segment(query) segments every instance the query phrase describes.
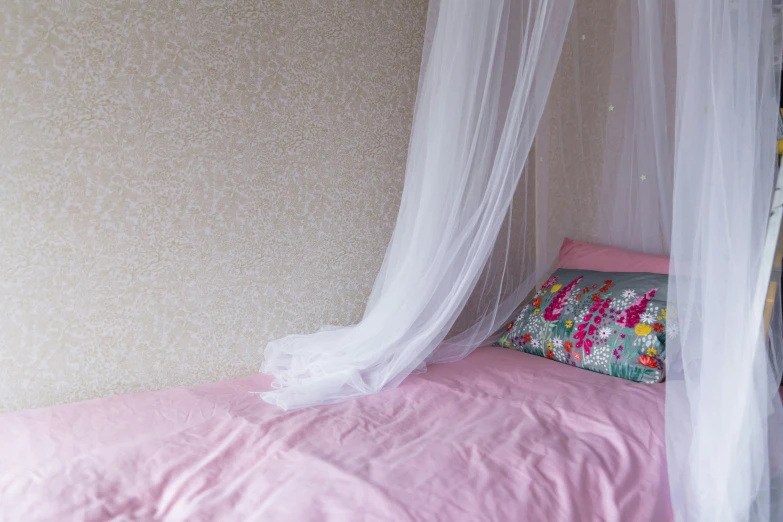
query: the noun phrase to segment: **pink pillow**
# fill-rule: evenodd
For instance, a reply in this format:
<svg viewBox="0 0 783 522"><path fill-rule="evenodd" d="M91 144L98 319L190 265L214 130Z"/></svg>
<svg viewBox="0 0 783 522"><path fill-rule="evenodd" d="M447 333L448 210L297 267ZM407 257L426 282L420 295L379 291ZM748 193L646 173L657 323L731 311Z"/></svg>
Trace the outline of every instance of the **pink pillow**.
<svg viewBox="0 0 783 522"><path fill-rule="evenodd" d="M577 241L565 238L559 252L558 268L569 269L577 269L610 272L643 272L661 274L669 274L669 258L664 256L650 255L612 247Z"/></svg>

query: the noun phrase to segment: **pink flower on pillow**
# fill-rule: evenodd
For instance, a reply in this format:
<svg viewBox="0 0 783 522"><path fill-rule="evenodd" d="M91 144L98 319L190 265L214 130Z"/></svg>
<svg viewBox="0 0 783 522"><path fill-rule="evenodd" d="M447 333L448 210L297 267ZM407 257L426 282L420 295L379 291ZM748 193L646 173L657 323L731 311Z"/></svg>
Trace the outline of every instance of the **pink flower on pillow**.
<svg viewBox="0 0 783 522"><path fill-rule="evenodd" d="M544 312L544 319L549 322L556 321L560 316L564 308L573 288L584 276L580 276L561 289L556 295Z"/></svg>
<svg viewBox="0 0 783 522"><path fill-rule="evenodd" d="M550 278L542 285L541 289L547 289L551 287L558 279L557 275L552 277Z"/></svg>
<svg viewBox="0 0 783 522"><path fill-rule="evenodd" d="M636 297L633 304L629 308L625 310L618 316L617 323L628 328L634 328L639 322L641 315L646 309L648 303L655 295L657 288L653 288L641 296Z"/></svg>

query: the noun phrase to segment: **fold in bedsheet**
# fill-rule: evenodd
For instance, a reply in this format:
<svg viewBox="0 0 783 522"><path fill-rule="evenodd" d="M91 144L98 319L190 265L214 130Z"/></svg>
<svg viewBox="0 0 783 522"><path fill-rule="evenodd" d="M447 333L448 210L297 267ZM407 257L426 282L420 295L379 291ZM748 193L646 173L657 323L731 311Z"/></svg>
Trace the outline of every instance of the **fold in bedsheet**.
<svg viewBox="0 0 783 522"><path fill-rule="evenodd" d="M481 348L462 362L435 366L406 380L400 388L351 402L283 413L248 392L268 388L269 378L260 375L209 385L109 398L39 410L0 415L0 520L5 521L320 521L671 521L665 464L663 385L643 385L581 370L537 357L499 348Z"/></svg>

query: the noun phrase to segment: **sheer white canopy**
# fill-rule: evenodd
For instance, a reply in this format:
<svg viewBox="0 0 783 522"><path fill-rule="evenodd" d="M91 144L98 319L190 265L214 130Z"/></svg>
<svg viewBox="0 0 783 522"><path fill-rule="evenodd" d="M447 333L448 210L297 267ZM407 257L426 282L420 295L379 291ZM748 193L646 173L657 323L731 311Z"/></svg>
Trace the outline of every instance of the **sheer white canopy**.
<svg viewBox="0 0 783 522"><path fill-rule="evenodd" d="M783 425L778 390L781 369L771 366L764 337L763 310L770 267L762 264L775 177L776 126L780 71L776 64L775 31L780 31L780 15L769 2L691 1L677 3L677 93L669 309L676 311L682 335L667 345L667 451L672 500L685 520L783 520L780 458L783 454Z"/></svg>
<svg viewBox="0 0 783 522"><path fill-rule="evenodd" d="M776 175L775 136L780 75L781 11L777 0L620 0L602 5L570 0L431 1L402 201L394 233L362 319L356 326L326 327L316 334L290 336L267 345L263 371L276 376L275 390L261 396L285 409L324 404L382 391L429 363L460 360L511 318L513 311L551 265L564 235L671 257L668 297L669 323L679 335L667 334L666 391L666 433L671 497L677 520L783 520L783 409L778 394L783 358L780 321L775 321L768 340L762 319L770 267L768 231ZM604 32L580 25L594 9L605 9L613 21Z"/></svg>
<svg viewBox="0 0 783 522"><path fill-rule="evenodd" d="M428 40L410 140L404 189L396 227L361 323L341 328L328 327L313 335L287 337L267 345L263 370L276 376L279 389L262 395L265 400L289 408L332 402L379 391L395 385L426 362L463 358L506 319L524 294L513 299L520 277L530 289L536 278L517 267L507 270L509 249L533 252L533 242L526 234L532 227L523 216L521 229L509 211L518 183L528 187L530 180L525 164L541 117L574 2L452 2L432 3L428 23ZM442 345L475 289L479 289L470 309L460 322L471 327L450 342Z"/></svg>

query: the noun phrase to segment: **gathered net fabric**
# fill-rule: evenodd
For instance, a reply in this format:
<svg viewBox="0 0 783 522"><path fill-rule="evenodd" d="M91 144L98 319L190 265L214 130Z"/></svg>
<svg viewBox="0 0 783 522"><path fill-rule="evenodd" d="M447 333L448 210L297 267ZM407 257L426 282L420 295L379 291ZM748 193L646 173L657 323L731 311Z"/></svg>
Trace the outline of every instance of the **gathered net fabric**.
<svg viewBox="0 0 783 522"><path fill-rule="evenodd" d="M774 194L783 208L783 191L776 192L775 144L781 49L780 0L619 0L604 2L539 0L431 1L402 200L393 236L361 322L347 327L326 327L316 334L290 336L268 344L262 370L276 377L276 389L261 396L285 409L324 404L381 391L428 364L462 359L507 321L532 287L551 269L564 236L672 257L667 309L666 435L672 508L678 521L783 521L783 410L778 392L783 366L783 329L779 300L769 331L765 330L764 310L770 266L770 212Z"/></svg>
<svg viewBox="0 0 783 522"><path fill-rule="evenodd" d="M353 326L325 328L312 335L292 335L267 345L262 370L275 376L276 390L262 394L263 399L287 409L327 403L376 392L394 385L427 362L453 360L465 356L505 319L532 282L535 276L508 270L510 249L533 250L517 244L526 240L527 212L509 212L520 176L527 176L525 165L545 104L574 2L545 0L508 1L490 0L478 2L436 2L431 4L419 90L414 113L403 194L395 230L361 322ZM464 317L470 296L475 295L473 317ZM465 332L453 331L459 317ZM454 340L436 349L449 334Z"/></svg>
<svg viewBox="0 0 783 522"><path fill-rule="evenodd" d="M675 11L674 0L625 0L605 3L576 2L563 51L543 120L536 138L536 206L547 227L539 231L542 239L538 254L543 265L553 260L564 237L595 242L653 254L668 254L671 235L675 82L676 78Z"/></svg>
<svg viewBox="0 0 783 522"><path fill-rule="evenodd" d="M656 254L670 254L666 384L666 434L672 507L678 521L783 520L783 417L779 395L783 356L779 310L774 312L768 339L764 332L763 312L771 259L768 227L775 176L775 134L780 74L780 2L761 0L750 2L679 0L628 0L600 5L577 2L547 107L535 144L537 207L548 225L537 256L546 260L553 258L564 236Z"/></svg>
<svg viewBox="0 0 783 522"><path fill-rule="evenodd" d="M600 205L598 211L597 236L602 243L652 254L668 254L671 240L675 74L676 61L675 38L674 0L631 0L617 3L614 43L608 96L599 193L611 197L611 203Z"/></svg>
<svg viewBox="0 0 783 522"><path fill-rule="evenodd" d="M771 260L768 227L776 170L775 145L778 102L779 50L780 11L769 1L681 0L676 5L677 33L677 86L672 231L668 313L670 324L679 326L679 336L667 335L666 439L672 502L679 521L783 521L782 488L783 426L778 388L781 375L765 337L763 314Z"/></svg>

